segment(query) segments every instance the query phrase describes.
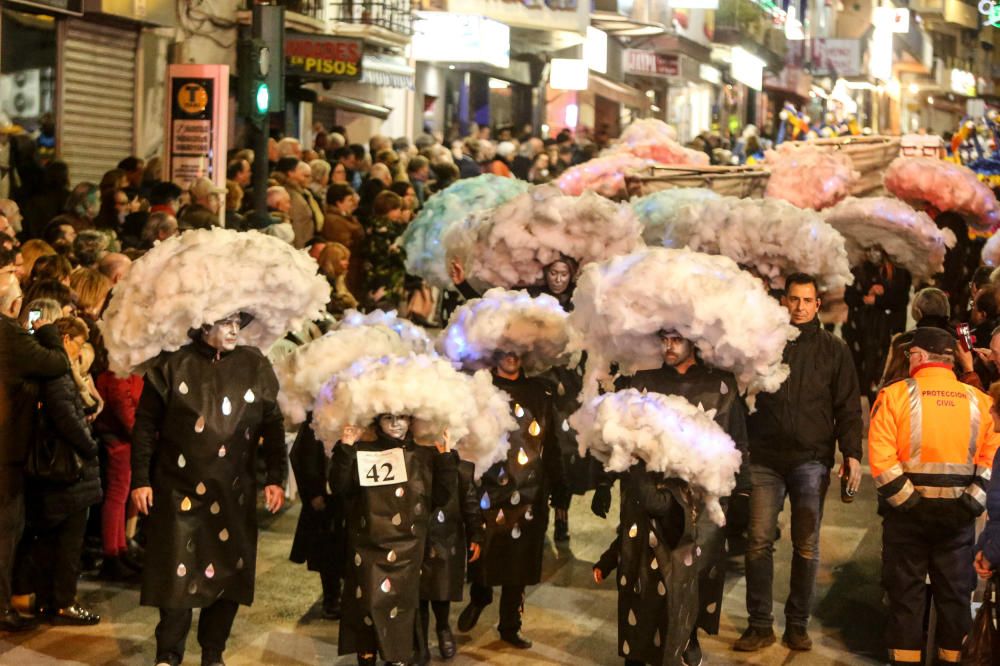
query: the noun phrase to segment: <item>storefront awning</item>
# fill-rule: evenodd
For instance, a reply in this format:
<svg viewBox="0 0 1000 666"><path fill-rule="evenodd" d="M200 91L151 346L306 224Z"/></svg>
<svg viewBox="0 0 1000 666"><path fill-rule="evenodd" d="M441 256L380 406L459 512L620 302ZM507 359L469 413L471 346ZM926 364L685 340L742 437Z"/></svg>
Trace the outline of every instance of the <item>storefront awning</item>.
<svg viewBox="0 0 1000 666"><path fill-rule="evenodd" d="M346 111L375 117L384 120L388 118L392 111L390 107L375 104L354 98L325 92L318 92L316 103L332 107Z"/></svg>
<svg viewBox="0 0 1000 666"><path fill-rule="evenodd" d="M589 76L589 83L588 90L595 94L626 106L633 109L646 110L650 107L651 101L643 92L636 88L625 84L615 82L591 72Z"/></svg>
<svg viewBox="0 0 1000 666"><path fill-rule="evenodd" d="M415 86L414 82L415 72L414 68L408 65L403 58L380 55L366 55L362 58L362 73L361 82L382 87L400 88L412 90Z"/></svg>
<svg viewBox="0 0 1000 666"><path fill-rule="evenodd" d="M616 37L648 37L662 34L667 31L661 23L649 23L638 21L614 12L604 11L594 11L590 16L592 26Z"/></svg>

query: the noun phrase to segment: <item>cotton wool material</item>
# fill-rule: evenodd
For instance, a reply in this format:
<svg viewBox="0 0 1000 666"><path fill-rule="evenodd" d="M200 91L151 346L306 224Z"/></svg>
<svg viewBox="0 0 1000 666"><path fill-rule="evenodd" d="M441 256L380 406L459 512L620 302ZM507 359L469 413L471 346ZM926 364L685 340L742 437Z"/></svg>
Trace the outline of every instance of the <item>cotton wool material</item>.
<svg viewBox="0 0 1000 666"><path fill-rule="evenodd" d="M670 248L684 247L709 254L721 254L752 270L767 280L774 289L783 288L785 277L796 271L816 276L822 291L840 288L853 281L844 238L817 213L777 199L741 199L734 197L721 197L692 203L666 210L658 215L664 228L663 245Z"/></svg>
<svg viewBox="0 0 1000 666"><path fill-rule="evenodd" d="M425 278L430 284L440 288L450 289L454 288L449 276L442 239L451 227L462 222L470 214L497 206L528 190L531 186L524 181L487 174L460 180L444 190L435 194L428 199L421 211L407 227L402 237L402 242L406 252L406 268L409 273Z"/></svg>
<svg viewBox="0 0 1000 666"><path fill-rule="evenodd" d="M895 196L917 207L929 204L939 211L946 212L952 211L963 215L971 226L978 231L991 231L1000 224L1000 205L990 189L978 179L974 171L967 167L935 158L921 157L897 157L888 167L883 178L885 188Z"/></svg>
<svg viewBox="0 0 1000 666"><path fill-rule="evenodd" d="M926 213L918 211L902 201L888 197L856 198L850 197L835 206L823 212L823 218L845 238L849 260L852 265L859 265L865 261L865 250L874 246L882 247L893 262L909 271L915 279L927 279L944 270L945 253L956 244L956 238L951 230L938 228Z"/></svg>
<svg viewBox="0 0 1000 666"><path fill-rule="evenodd" d="M800 208L820 210L834 205L849 195L854 184L861 176L855 169L851 158L843 152L824 150L805 142L789 142L778 145L777 149L766 151L764 165L771 172L765 196L784 200Z"/></svg>
<svg viewBox="0 0 1000 666"><path fill-rule="evenodd" d="M141 373L143 364L165 351L173 351L190 342L189 331L239 312L251 314L254 320L240 333L239 344L254 346L266 353L273 343L308 320L319 318L330 296L330 287L325 278L318 274L318 264L309 255L276 238L254 231L244 232L216 228L208 230L193 230L161 242L134 263L126 277L116 285L109 305L99 324L108 350L111 369L118 374Z"/></svg>
<svg viewBox="0 0 1000 666"><path fill-rule="evenodd" d="M629 389L602 395L586 402L579 410L569 417L569 424L578 433L579 453L582 457L588 451L610 472L624 472L639 460L645 462L647 469L686 481L703 501L710 518L719 526L725 525L725 516L719 500L732 494L741 462L741 455L732 439L713 419L713 415L678 396Z"/></svg>
<svg viewBox="0 0 1000 666"><path fill-rule="evenodd" d="M659 191L640 198L634 199L630 204L643 226L643 239L648 245L655 246L663 245L666 227L673 222L679 209L686 204L699 202L707 200L716 200L722 198L719 194L707 188L682 188L678 187Z"/></svg>
<svg viewBox="0 0 1000 666"><path fill-rule="evenodd" d="M619 152L600 156L566 169L555 181L555 185L566 195L579 196L586 192L592 192L608 198L617 198L627 191L626 178L654 164L653 160L636 156L627 152Z"/></svg>
<svg viewBox="0 0 1000 666"><path fill-rule="evenodd" d="M626 153L661 164L670 165L685 165L708 166L710 161L707 153L687 148L678 143L676 129L661 120L651 118L636 120L629 125L614 144L601 155L610 155Z"/></svg>
<svg viewBox="0 0 1000 666"><path fill-rule="evenodd" d="M476 479L495 463L505 459L509 448L508 434L519 427L510 412L509 397L494 386L489 372L481 371L471 375L461 373L446 359L428 355L403 356L362 359L333 376L321 389L314 405L312 426L320 440L331 447L339 441L345 426L369 427L380 414L411 415L415 420L414 429L425 433L437 433L433 440L448 442L461 458L474 464ZM430 440L419 439L420 444Z"/></svg>
<svg viewBox="0 0 1000 666"><path fill-rule="evenodd" d="M489 211L471 216L465 223L451 229L445 238L448 260L459 258L471 278L487 285L509 288L530 286L543 282L543 268L564 255L574 259L581 265L630 252L642 246L640 223L628 205L615 203L589 191L578 197L564 195L554 186L539 186Z"/></svg>
<svg viewBox="0 0 1000 666"><path fill-rule="evenodd" d="M993 267L1000 265L1000 234L994 233L987 241L982 249L981 256L984 264Z"/></svg>
<svg viewBox="0 0 1000 666"><path fill-rule="evenodd" d="M287 422L294 425L304 422L322 386L332 377L358 361L367 357L405 356L411 353L426 353L432 345L426 335L421 339L406 336L382 323L373 323L368 325L342 326L329 332L323 336L297 348L274 365L280 388L278 401Z"/></svg>
<svg viewBox="0 0 1000 666"><path fill-rule="evenodd" d="M481 369L491 367L494 351L515 352L521 356L523 370L530 375L538 374L554 366L567 364L571 361L569 317L555 298L544 294L534 297L523 291L508 291L498 287L486 292L482 298L470 300L455 311L438 339L438 348L443 355L467 369Z"/></svg>
<svg viewBox="0 0 1000 666"><path fill-rule="evenodd" d="M574 293L570 324L576 333L575 343L588 353L584 389L586 399L596 396L600 383L608 383L612 363L618 363L620 374L631 375L638 371L662 366L661 344L656 332L662 329L673 330L692 341L704 363L733 373L741 391L747 391L750 399L759 392L775 392L788 375L788 366L781 362L785 343L798 335L798 330L790 325L788 311L768 295L760 281L741 269L728 257L708 255L684 249L650 248L584 268Z"/></svg>
<svg viewBox="0 0 1000 666"><path fill-rule="evenodd" d="M346 311L343 317L336 325L336 330L343 330L376 326L384 326L395 332L408 347L408 351L419 354L434 353L434 343L423 328L414 324L408 320L400 318L395 310L374 310L366 314L354 309Z"/></svg>

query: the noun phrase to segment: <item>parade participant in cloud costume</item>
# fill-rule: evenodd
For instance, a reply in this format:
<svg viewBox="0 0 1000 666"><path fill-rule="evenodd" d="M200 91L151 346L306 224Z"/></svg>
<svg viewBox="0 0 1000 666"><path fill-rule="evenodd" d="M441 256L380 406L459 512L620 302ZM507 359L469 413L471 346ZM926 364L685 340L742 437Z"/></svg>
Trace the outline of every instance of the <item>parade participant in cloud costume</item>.
<svg viewBox="0 0 1000 666"><path fill-rule="evenodd" d="M719 200L721 196L712 190L705 188L684 188L678 187L659 191L633 200L630 205L643 225L643 238L646 243L653 246L658 246L663 244L666 228L672 224L680 208L688 204L709 200Z"/></svg>
<svg viewBox="0 0 1000 666"><path fill-rule="evenodd" d="M934 158L901 156L892 161L886 170L883 179L886 189L895 196L915 206L932 206L932 218L937 218L937 213L952 212L962 215L971 228L977 231L984 232L995 229L1000 222L1000 205L990 189L978 179L974 171L964 166Z"/></svg>
<svg viewBox="0 0 1000 666"><path fill-rule="evenodd" d="M566 497L564 473L560 460L553 407L553 386L530 375L568 361L569 332L565 313L553 298L495 289L457 309L438 342L441 352L467 369L492 368L494 384L508 394L519 429L512 434L508 457L485 472L479 490L479 504L486 527L481 556L471 568L470 603L459 617L458 627L462 632L472 630L484 608L493 601L493 587L501 586L499 631L501 639L518 648L530 648L531 642L520 633L525 586L540 582L544 539L548 522L549 497Z"/></svg>
<svg viewBox="0 0 1000 666"><path fill-rule="evenodd" d="M144 388L136 414L132 456L132 497L140 512L149 515L141 603L160 608L156 663L178 664L182 661L193 608L200 608L199 633L203 664L219 664L239 604L249 605L253 600L256 557L256 459L259 448L265 461L265 504L273 512L281 508L287 464L276 376L261 351L306 320L319 316L330 292L314 261L281 241L255 232L242 233L216 229L192 231L161 243L134 264L128 276L118 284L101 325L112 368L120 372L145 372Z"/></svg>
<svg viewBox="0 0 1000 666"><path fill-rule="evenodd" d="M628 389L599 396L583 406L570 420L580 437L580 447L587 450L621 478L620 520L615 541L594 566L594 580L599 584L617 569L618 599L618 647L627 665L649 664L674 666L701 661L681 661L699 615L698 577L710 555L701 547L697 526L705 513L721 522L720 498L731 494L742 459L732 440L707 412L679 397Z"/></svg>
<svg viewBox="0 0 1000 666"><path fill-rule="evenodd" d="M851 157L841 152L824 150L807 142L788 142L779 145L775 150L766 151L764 165L771 171L765 196L784 200L800 208L819 210L832 206L849 196L853 185L860 177L860 173L855 170Z"/></svg>
<svg viewBox="0 0 1000 666"><path fill-rule="evenodd" d="M448 361L427 354L362 359L336 375L321 389L312 414L317 437L333 449L329 479L331 490L345 501L348 542L343 609L338 646L339 654L357 653L359 664L374 664L377 656L390 662L410 662L423 652L417 622L421 574L430 524L456 488L455 457L444 453L454 447L460 459L470 462L477 476L499 459L505 458L508 446L507 433L515 427L504 395L493 387L487 372L469 376L456 371ZM370 428L369 437L363 437L363 429Z"/></svg>
<svg viewBox="0 0 1000 666"><path fill-rule="evenodd" d="M323 591L323 612L328 619L339 619L341 611L341 584L345 562L346 542L343 504L340 497L327 491L327 469L330 453L316 437L312 425L311 410L322 385L332 376L367 356L397 356L431 351L433 346L423 330L389 312L376 311L365 315L349 310L336 329L298 348L274 365L281 389L277 397L287 421L299 430L289 454L298 489L303 501L290 556L292 562L307 563L309 570L320 572Z"/></svg>

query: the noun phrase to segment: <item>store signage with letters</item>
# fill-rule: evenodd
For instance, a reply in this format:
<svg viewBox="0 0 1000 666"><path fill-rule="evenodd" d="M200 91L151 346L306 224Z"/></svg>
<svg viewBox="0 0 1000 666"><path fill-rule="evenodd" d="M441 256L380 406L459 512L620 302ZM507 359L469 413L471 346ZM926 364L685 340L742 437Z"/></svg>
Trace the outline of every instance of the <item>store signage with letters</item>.
<svg viewBox="0 0 1000 666"><path fill-rule="evenodd" d="M285 33L286 75L311 79L349 81L361 80L362 72L363 44L359 39L332 36Z"/></svg>

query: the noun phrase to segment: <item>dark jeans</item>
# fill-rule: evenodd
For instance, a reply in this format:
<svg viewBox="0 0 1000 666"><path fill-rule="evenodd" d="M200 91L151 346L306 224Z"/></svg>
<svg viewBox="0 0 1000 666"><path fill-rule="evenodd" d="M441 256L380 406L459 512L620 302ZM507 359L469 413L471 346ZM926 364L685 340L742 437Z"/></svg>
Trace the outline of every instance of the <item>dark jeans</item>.
<svg viewBox="0 0 1000 666"><path fill-rule="evenodd" d="M521 628L521 615L523 611L523 606L525 586L501 586L498 630L502 634L512 634L518 632ZM492 603L494 596L493 588L473 582L470 586L470 601L477 606L484 607Z"/></svg>
<svg viewBox="0 0 1000 666"><path fill-rule="evenodd" d="M750 499L749 533L746 557L747 606L750 626L769 629L773 623L773 557L778 518L787 495L791 506L791 536L793 548L789 595L785 605L786 624L805 627L808 621L819 559L819 533L825 497L830 481L830 468L819 462L808 462L800 465L783 474L769 467L753 464L749 465L752 488Z"/></svg>
<svg viewBox="0 0 1000 666"><path fill-rule="evenodd" d="M974 521L947 527L923 524L920 519L909 514L889 510L883 520L882 583L889 599L890 613L886 631L886 640L893 663L923 663L922 648L926 643L924 620L928 601L926 580L929 575L931 595L937 612L935 636L938 650L936 657L943 662L958 663L963 641L972 624L969 606L976 579L972 563L974 555Z"/></svg>
<svg viewBox="0 0 1000 666"><path fill-rule="evenodd" d="M198 642L202 649L202 664L221 661L239 605L234 601L219 599L209 606L201 609L198 627ZM155 630L157 649L156 661L179 665L183 661L186 639L191 626L193 614L193 609L160 608L160 621Z"/></svg>
<svg viewBox="0 0 1000 666"><path fill-rule="evenodd" d="M88 514L88 509L83 509L68 517L53 527L36 530L33 551L33 560L37 574L36 585L37 604L41 607L59 609L73 605L75 601Z"/></svg>
<svg viewBox="0 0 1000 666"><path fill-rule="evenodd" d="M12 593L12 578L16 551L24 530L24 484L23 469L19 467L0 467L0 610L8 610Z"/></svg>

